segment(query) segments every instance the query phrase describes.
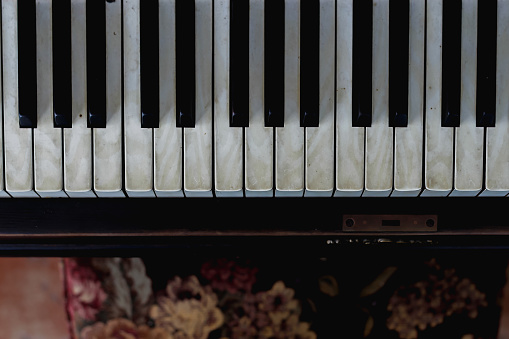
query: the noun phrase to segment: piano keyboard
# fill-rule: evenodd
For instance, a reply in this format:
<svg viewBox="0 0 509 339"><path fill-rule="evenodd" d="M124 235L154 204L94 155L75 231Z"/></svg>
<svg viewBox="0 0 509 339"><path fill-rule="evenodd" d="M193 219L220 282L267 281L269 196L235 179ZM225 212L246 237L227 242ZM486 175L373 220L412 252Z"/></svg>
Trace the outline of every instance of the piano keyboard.
<svg viewBox="0 0 509 339"><path fill-rule="evenodd" d="M509 14L509 1L501 0L203 0L2 0L2 113L3 117L0 195L4 197L302 197L506 196L509 192Z"/></svg>

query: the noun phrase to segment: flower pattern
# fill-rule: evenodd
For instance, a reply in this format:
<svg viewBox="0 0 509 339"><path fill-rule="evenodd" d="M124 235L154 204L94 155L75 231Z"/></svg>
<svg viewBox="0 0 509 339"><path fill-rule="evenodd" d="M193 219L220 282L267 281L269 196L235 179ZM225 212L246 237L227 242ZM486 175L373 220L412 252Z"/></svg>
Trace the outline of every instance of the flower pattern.
<svg viewBox="0 0 509 339"><path fill-rule="evenodd" d="M162 328L150 328L145 325L138 326L129 320L121 318L109 320L107 323L98 322L90 326L84 327L81 331L80 338L85 339L175 339Z"/></svg>
<svg viewBox="0 0 509 339"><path fill-rule="evenodd" d="M380 275L360 286L358 295L342 288L341 274L333 275L327 272L316 280L314 290L300 276L295 279L285 273L285 279L270 280L278 271L267 274L245 262L223 258L198 262L199 275L188 274L176 275L170 269L167 273L158 266L150 267L140 258L95 258L91 259L64 259L68 316L72 323L73 339L205 339L209 338L232 339L314 339L327 336L336 330L346 337L379 337L381 332L402 338L418 338L424 331L433 331L459 316L473 322L480 318L487 319L485 310L490 304L489 292L477 280L466 277L453 268L443 268L434 260L425 263L417 281L403 273L403 268L385 267ZM403 279L399 284L393 285L390 279ZM376 310L381 310L385 317L381 319ZM384 295L385 301L380 303L379 295Z"/></svg>
<svg viewBox="0 0 509 339"><path fill-rule="evenodd" d="M273 338L312 339L316 338L316 334L310 330L310 324L305 322L301 322L299 317L301 312L299 301L294 299L295 291L285 286L284 282L278 280L270 290L258 292L256 295L250 294L245 295L241 308L234 314L229 322L230 334L231 339L250 338L264 339Z"/></svg>
<svg viewBox="0 0 509 339"><path fill-rule="evenodd" d="M202 339L206 339L210 332L220 327L223 323L224 318L222 312L217 306L218 301L217 297L209 286L202 286L196 276L191 276L186 279L180 277L176 277L168 283L166 290L166 294L159 297L156 304L151 308L150 315L157 326L166 329L169 333L178 335L183 338Z"/></svg>
<svg viewBox="0 0 509 339"><path fill-rule="evenodd" d="M258 270L256 267L243 266L238 264L232 260L228 260L225 258L220 258L222 259L208 261L203 264L201 269L201 273L203 277L210 281L210 284L213 289L221 291L226 291L232 294L246 292L250 292L256 280L256 274Z"/></svg>
<svg viewBox="0 0 509 339"><path fill-rule="evenodd" d="M95 316L99 312L103 302L107 299L107 295L102 288L101 283L94 271L89 266L83 265L79 265L77 261L73 259L68 259L65 266L65 272L67 287L68 298L67 299L67 309L73 319L76 315L84 320L94 320Z"/></svg>

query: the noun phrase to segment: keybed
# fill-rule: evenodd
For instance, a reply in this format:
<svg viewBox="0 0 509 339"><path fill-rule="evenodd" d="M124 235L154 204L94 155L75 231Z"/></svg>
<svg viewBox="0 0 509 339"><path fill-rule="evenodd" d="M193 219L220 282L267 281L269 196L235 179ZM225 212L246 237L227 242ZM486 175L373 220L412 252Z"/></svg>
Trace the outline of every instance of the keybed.
<svg viewBox="0 0 509 339"><path fill-rule="evenodd" d="M504 0L302 0L251 0L208 0L128 0L94 3L97 20L91 17L86 0L2 0L2 109L0 197L329 197L506 196L509 192L508 148L507 93L509 29L509 6ZM70 25L70 41L58 29ZM90 51L95 42L100 45L95 54ZM95 20L99 27L89 26Z"/></svg>

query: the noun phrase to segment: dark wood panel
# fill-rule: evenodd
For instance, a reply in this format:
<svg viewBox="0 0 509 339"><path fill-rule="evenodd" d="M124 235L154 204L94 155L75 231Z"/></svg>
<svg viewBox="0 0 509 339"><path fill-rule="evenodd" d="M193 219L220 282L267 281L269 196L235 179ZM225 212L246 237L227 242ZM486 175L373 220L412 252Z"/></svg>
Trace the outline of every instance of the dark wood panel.
<svg viewBox="0 0 509 339"><path fill-rule="evenodd" d="M103 250L114 251L123 249L190 248L206 248L211 247L250 250L262 247L274 252L287 247L297 249L315 248L320 250L359 247L381 248L394 247L454 247L459 248L480 247L505 248L509 242L509 222L505 208L506 200L502 198L420 198L303 199L127 199L2 199L0 206L0 250L43 251ZM438 216L438 231L434 233L350 233L341 231L342 219L344 214L434 214Z"/></svg>

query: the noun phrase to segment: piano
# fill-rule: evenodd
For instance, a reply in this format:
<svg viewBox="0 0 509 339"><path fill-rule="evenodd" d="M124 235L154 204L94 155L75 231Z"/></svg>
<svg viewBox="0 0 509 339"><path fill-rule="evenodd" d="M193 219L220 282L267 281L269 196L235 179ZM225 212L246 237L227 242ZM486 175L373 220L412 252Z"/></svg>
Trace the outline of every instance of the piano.
<svg viewBox="0 0 509 339"><path fill-rule="evenodd" d="M465 247L505 247L509 233L504 197L509 193L509 56L509 1L500 0L270 0L2 0L2 114L0 178L0 231L4 249L117 249L148 248L216 244L242 249L247 245L278 243L325 250L356 246ZM418 218L401 226L407 216Z"/></svg>

